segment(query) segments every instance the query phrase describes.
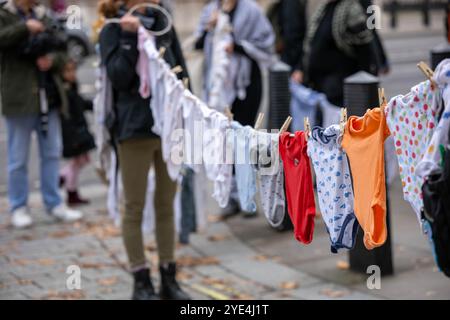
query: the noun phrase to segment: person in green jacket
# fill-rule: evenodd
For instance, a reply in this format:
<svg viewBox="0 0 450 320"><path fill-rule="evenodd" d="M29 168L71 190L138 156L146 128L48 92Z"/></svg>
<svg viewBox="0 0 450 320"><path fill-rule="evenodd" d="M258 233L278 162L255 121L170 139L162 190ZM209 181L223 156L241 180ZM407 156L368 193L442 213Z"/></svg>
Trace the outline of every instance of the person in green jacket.
<svg viewBox="0 0 450 320"><path fill-rule="evenodd" d="M74 221L83 217L81 212L68 209L62 202L58 191L59 181L59 161L62 150L60 121L58 112L66 113L67 107L66 99L63 93L62 83L58 75L60 62L64 53L64 43L60 32L56 31L54 23L47 14L47 9L35 0L8 0L0 5L0 108L6 122L8 151L8 195L11 213L11 224L18 229L28 227L33 223L27 207L28 197L28 184L27 165L32 131L36 131L39 145L41 186L43 200L48 213L56 219L66 221Z"/></svg>

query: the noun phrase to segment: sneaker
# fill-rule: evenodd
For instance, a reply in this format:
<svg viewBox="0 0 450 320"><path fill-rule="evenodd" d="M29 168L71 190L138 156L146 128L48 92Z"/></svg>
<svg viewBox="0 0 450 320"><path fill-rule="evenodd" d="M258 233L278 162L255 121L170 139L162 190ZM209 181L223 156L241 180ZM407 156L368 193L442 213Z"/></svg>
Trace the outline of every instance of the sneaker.
<svg viewBox="0 0 450 320"><path fill-rule="evenodd" d="M80 211L67 208L64 204L60 204L52 209L49 214L60 220L67 222L71 222L79 220L83 217L83 213Z"/></svg>
<svg viewBox="0 0 450 320"><path fill-rule="evenodd" d="M32 219L28 212L28 210L26 207L22 207L13 211L11 220L11 224L12 224L14 228L21 229L26 228L32 225Z"/></svg>

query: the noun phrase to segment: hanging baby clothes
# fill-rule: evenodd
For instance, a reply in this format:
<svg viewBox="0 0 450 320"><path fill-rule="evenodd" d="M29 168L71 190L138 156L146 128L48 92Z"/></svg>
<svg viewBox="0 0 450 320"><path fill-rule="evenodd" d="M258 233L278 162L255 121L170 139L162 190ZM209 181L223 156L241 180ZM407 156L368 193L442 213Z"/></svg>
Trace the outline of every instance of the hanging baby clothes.
<svg viewBox="0 0 450 320"><path fill-rule="evenodd" d="M179 176L183 160L182 155L175 153L178 151L182 151L182 139L176 139L176 134L181 134L183 127L182 104L185 100L184 95L185 89L182 84L173 73L167 73L164 78L166 97L164 102L163 115L163 130L161 135L162 153L163 159L166 163L169 176L172 180L176 180Z"/></svg>
<svg viewBox="0 0 450 320"><path fill-rule="evenodd" d="M353 180L354 200L354 208L355 214L360 225L364 232L364 241L365 247L369 250L379 246L383 245L387 237L386 214L386 194L385 173L384 150L384 143L386 139L390 134L386 124L384 113L378 107L367 111L363 117L359 117L353 116L348 119L343 136L342 146L348 157Z"/></svg>
<svg viewBox="0 0 450 320"><path fill-rule="evenodd" d="M233 154L228 143L227 135L229 126L229 120L223 114L216 111L209 110L205 115L205 131L203 135L203 156L204 166L208 179L214 182L214 191L212 196L222 208L226 207L229 201L233 176Z"/></svg>
<svg viewBox="0 0 450 320"><path fill-rule="evenodd" d="M184 164L191 168L195 173L199 173L202 169L203 164L202 153L203 144L198 142L198 137L203 137L203 127L204 125L203 118L213 111L209 109L192 94L186 91L186 98L182 106L183 110L184 136Z"/></svg>
<svg viewBox="0 0 450 320"><path fill-rule="evenodd" d="M234 166L235 170L235 178L239 201L241 210L248 212L256 212L256 204L254 198L256 191L256 174L252 163L253 159L251 159L251 145L255 143L254 135L253 134L254 130L249 126L244 127L236 121L231 123L234 130L235 138L235 162Z"/></svg>
<svg viewBox="0 0 450 320"><path fill-rule="evenodd" d="M439 64L434 73L434 81L438 86L445 104L443 112L438 124L432 136L428 147L421 160L417 165L415 172L420 178L424 179L433 172L441 168L442 160L441 152L448 142L448 132L450 128L450 91L449 87L450 79L450 59L446 59Z"/></svg>
<svg viewBox="0 0 450 320"><path fill-rule="evenodd" d="M314 229L315 204L310 162L307 152L307 144L304 132L298 130L293 137L287 132L280 135L279 150L283 163L285 179L286 194L288 205L288 211L294 226L294 233L297 240L303 243L308 244L312 241Z"/></svg>
<svg viewBox="0 0 450 320"><path fill-rule="evenodd" d="M167 96L165 82L165 75L170 73L170 67L161 57L160 59L154 41L146 41L144 44L144 48L145 52L149 58L148 65L148 72L151 73L150 82L150 89L152 96L150 103L150 106L154 123L153 124L152 131L156 134L161 136L163 129L164 110L165 100Z"/></svg>
<svg viewBox="0 0 450 320"><path fill-rule="evenodd" d="M438 114L437 109L439 98L438 90L431 85L429 80L413 87L408 95L400 95L395 97L390 100L385 110L387 124L394 137L396 148L396 152L399 164L399 169L403 187L404 199L410 203L413 208L420 223L421 223L421 210L423 206L421 188L424 180L416 174L416 168L421 159L426 152L438 121Z"/></svg>
<svg viewBox="0 0 450 320"><path fill-rule="evenodd" d="M303 120L306 116L309 118L312 126L321 125L316 121L318 111L321 111L322 117L322 127L328 127L338 122L340 117L340 109L329 102L324 94L315 91L291 80L289 84L291 96L290 108L290 112L293 118L291 126L293 131L297 131L303 129Z"/></svg>
<svg viewBox="0 0 450 320"><path fill-rule="evenodd" d="M334 125L324 129L318 126L312 129L311 137L308 141L308 154L312 161L313 167L315 171L317 182L317 193L322 216L324 220L331 242L331 252L337 253L338 249L345 248L349 249L353 248L358 226L353 208L354 199L353 194L351 177L348 165L347 156L340 146L340 130L339 125Z"/></svg>
<svg viewBox="0 0 450 320"><path fill-rule="evenodd" d="M136 69L138 76L139 74L140 82L139 92L142 98L145 99L149 98L151 94L150 72L149 65L150 65L149 58L146 52L145 47L147 41L153 42L152 46L156 45L154 43L155 40L153 36L148 33L146 29L141 25L138 30L138 43L137 47L139 52L138 60L136 65Z"/></svg>
<svg viewBox="0 0 450 320"><path fill-rule="evenodd" d="M229 100L227 93L233 90L233 83L234 75L231 74L230 64L231 58L226 49L229 45L233 43L232 28L229 15L219 10L216 27L214 31L212 48L212 61L211 72L208 79L206 93L208 94L207 101L209 107L221 112L224 112L226 108L232 104L234 100Z"/></svg>
<svg viewBox="0 0 450 320"><path fill-rule="evenodd" d="M286 212L286 206L284 186L284 174L283 167L279 153L279 135L258 131L256 132L257 140L257 145L253 146L251 153L257 155L257 160L255 167L258 174L259 182L260 199L263 212L268 222L272 227L277 228L281 226L285 218Z"/></svg>

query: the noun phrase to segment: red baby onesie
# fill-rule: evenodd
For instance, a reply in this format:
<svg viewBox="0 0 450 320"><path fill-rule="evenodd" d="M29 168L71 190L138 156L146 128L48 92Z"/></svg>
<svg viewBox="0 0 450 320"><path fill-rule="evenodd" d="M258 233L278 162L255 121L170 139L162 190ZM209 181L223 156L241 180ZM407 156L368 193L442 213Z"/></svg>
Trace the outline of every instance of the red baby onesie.
<svg viewBox="0 0 450 320"><path fill-rule="evenodd" d="M310 162L307 152L307 144L303 131L298 131L291 138L290 133L284 132L280 137L279 149L283 164L284 169L286 193L288 205L288 211L292 222L294 226L294 233L297 240L306 244L312 242L314 227L315 207L315 203Z"/></svg>

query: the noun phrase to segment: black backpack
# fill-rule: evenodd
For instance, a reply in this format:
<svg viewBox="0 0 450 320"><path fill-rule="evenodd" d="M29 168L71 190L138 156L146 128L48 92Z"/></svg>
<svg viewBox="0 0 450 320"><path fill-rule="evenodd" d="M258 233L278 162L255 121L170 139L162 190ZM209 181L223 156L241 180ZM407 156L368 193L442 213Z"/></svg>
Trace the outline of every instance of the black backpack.
<svg viewBox="0 0 450 320"><path fill-rule="evenodd" d="M450 277L450 146L446 146L443 166L437 171L428 176L422 187L424 206L422 217L430 223L432 232L432 237L435 248L437 263L442 272L448 277Z"/></svg>

